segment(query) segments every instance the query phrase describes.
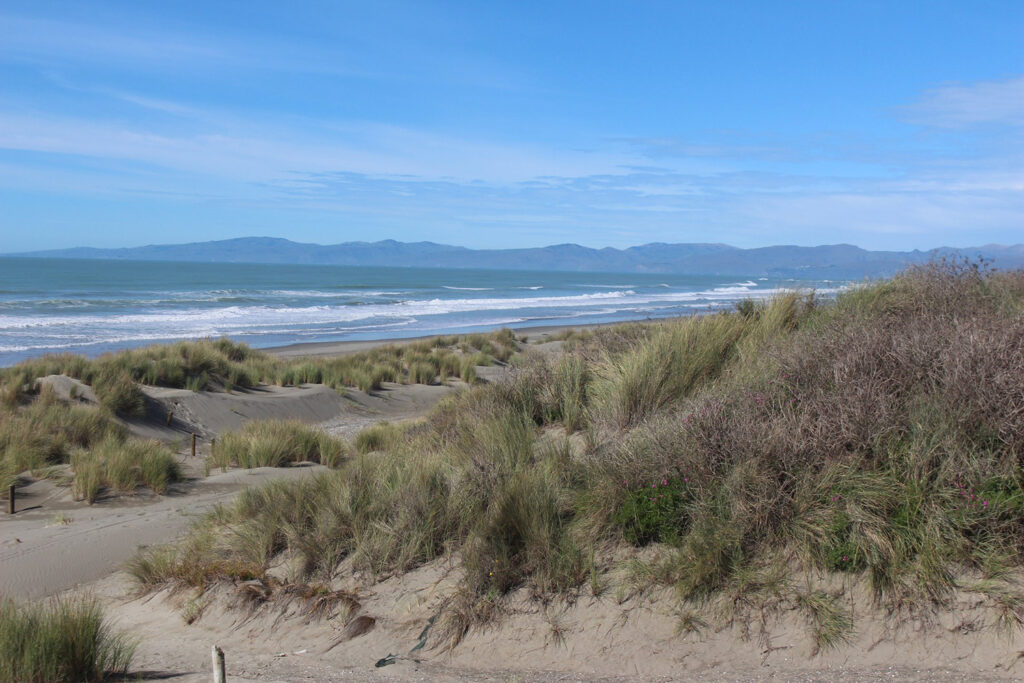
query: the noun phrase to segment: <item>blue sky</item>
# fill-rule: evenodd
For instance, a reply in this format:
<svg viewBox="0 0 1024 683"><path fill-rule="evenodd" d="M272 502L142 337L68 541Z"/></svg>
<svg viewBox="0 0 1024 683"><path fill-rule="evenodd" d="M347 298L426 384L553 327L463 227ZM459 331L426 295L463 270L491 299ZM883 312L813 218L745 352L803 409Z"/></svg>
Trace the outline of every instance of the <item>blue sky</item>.
<svg viewBox="0 0 1024 683"><path fill-rule="evenodd" d="M1024 2L958 2L599 2L59 2L5 0L0 13L0 252L84 245L110 247L267 235L320 243L378 239L427 240L477 247L537 246L564 242L621 247L650 242L723 242L744 247L845 242L879 250L1024 242Z"/></svg>

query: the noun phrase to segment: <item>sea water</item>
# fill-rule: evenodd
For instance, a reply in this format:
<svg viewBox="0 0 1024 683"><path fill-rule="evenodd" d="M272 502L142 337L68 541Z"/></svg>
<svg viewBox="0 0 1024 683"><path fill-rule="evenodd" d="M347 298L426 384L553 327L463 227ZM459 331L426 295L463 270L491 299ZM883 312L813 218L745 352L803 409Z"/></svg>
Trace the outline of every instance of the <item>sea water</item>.
<svg viewBox="0 0 1024 683"><path fill-rule="evenodd" d="M266 265L51 259L0 258L0 366L49 352L70 352L93 356L106 351L174 340L225 336L261 348L304 342L398 338L485 330L503 327L597 323L677 316L734 306L740 299L769 297L782 289L812 289L828 295L844 283L756 277L399 268L305 265Z"/></svg>

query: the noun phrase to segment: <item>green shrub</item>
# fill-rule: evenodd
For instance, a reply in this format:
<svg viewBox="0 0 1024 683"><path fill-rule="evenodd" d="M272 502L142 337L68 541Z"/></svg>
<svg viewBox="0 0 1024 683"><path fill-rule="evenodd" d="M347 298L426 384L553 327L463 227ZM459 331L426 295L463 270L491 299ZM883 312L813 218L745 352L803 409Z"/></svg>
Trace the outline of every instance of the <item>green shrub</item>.
<svg viewBox="0 0 1024 683"><path fill-rule="evenodd" d="M687 526L687 507L691 499L692 491L687 477L676 476L647 483L643 482L640 487L631 488L611 519L621 528L625 540L635 546L642 546L652 542L677 543Z"/></svg>
<svg viewBox="0 0 1024 683"><path fill-rule="evenodd" d="M845 513L841 512L835 515L835 519L828 530L825 552L825 566L830 570L836 572L861 572L866 566L866 560L861 550L852 540L853 523Z"/></svg>

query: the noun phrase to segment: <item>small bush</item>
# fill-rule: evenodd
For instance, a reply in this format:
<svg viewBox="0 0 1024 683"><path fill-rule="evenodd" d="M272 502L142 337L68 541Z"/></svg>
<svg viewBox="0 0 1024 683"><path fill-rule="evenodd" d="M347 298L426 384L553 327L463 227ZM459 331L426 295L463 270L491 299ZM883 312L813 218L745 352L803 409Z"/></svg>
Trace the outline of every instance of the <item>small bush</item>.
<svg viewBox="0 0 1024 683"><path fill-rule="evenodd" d="M687 526L687 509L692 493L687 477L674 477L655 481L649 484L643 483L639 488L632 488L614 514L612 520L621 528L625 540L635 546L642 546L652 542L677 543Z"/></svg>

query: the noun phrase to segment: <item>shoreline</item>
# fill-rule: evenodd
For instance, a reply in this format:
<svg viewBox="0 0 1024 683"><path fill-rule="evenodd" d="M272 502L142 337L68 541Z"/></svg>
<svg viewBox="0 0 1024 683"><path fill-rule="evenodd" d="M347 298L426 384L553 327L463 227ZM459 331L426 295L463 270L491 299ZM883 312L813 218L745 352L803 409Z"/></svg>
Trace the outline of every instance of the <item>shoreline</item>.
<svg viewBox="0 0 1024 683"><path fill-rule="evenodd" d="M443 336L451 336L443 333L409 337L373 339L367 340L348 340L321 342L301 342L277 347L265 347L257 349L283 359L329 357L342 356L390 345L403 345ZM530 342L544 341L563 332L571 330L579 331L596 329L631 323L651 323L675 319L677 316L662 318L647 318L612 322L586 323L571 325L547 325L523 327L508 327L517 337L526 336ZM503 328L497 327L492 329L480 330L480 334L487 334ZM457 332L450 335L457 336L476 333L474 332Z"/></svg>

